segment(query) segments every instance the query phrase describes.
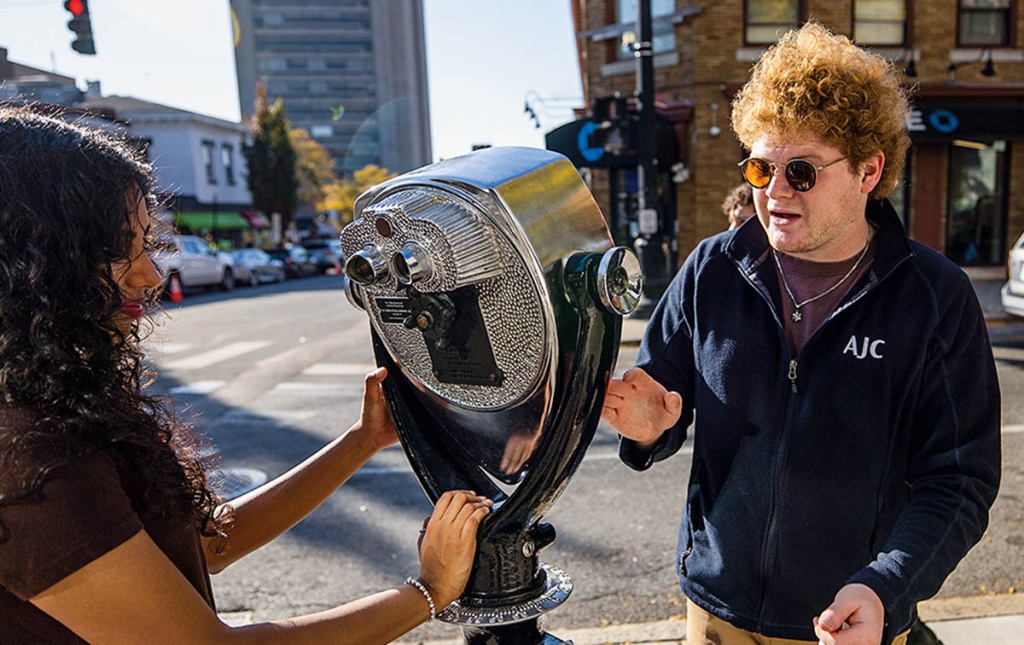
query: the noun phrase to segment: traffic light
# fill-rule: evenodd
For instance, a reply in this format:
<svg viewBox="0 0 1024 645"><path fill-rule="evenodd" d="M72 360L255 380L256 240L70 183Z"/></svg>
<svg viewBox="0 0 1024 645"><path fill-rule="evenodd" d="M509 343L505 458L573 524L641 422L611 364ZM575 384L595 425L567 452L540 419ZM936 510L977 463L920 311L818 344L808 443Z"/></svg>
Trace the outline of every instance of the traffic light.
<svg viewBox="0 0 1024 645"><path fill-rule="evenodd" d="M64 5L65 9L72 15L72 19L67 23L68 28L76 35L76 39L71 43L71 47L76 51L82 54L92 55L96 54L88 5L88 0L65 0Z"/></svg>
<svg viewBox="0 0 1024 645"><path fill-rule="evenodd" d="M590 138L590 145L604 149L607 154L620 157L633 157L636 153L636 125L638 109L635 97L624 95L617 92L613 95L594 98L591 116L597 125Z"/></svg>

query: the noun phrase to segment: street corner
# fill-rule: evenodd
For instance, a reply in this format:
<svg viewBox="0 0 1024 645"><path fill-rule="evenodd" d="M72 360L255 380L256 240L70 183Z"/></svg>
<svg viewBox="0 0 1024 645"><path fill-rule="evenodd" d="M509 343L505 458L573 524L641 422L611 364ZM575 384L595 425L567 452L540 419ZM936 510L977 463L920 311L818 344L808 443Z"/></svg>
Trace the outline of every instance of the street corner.
<svg viewBox="0 0 1024 645"><path fill-rule="evenodd" d="M1024 616L1024 593L1011 593L1007 594L993 594L939 598L934 598L920 603L918 607L919 617L927 624L938 622L1006 616Z"/></svg>

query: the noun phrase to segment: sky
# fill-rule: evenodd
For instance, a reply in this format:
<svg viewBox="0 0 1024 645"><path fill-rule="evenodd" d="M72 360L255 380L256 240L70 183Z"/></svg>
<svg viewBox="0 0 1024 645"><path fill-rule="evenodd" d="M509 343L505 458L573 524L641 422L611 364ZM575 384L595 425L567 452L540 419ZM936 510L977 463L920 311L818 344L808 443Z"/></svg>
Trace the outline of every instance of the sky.
<svg viewBox="0 0 1024 645"><path fill-rule="evenodd" d="M572 108L583 104L570 10L568 0L423 0L433 153L434 161L468 152L474 144L544 146L544 133L573 119ZM237 122L240 117L232 43L228 0L89 0L97 56L80 55L69 47L74 35L65 27L69 16L60 0L0 0L0 46L8 50L8 60L74 77L82 90L87 80L100 80L103 95L130 96ZM523 111L527 98L536 109L541 128Z"/></svg>

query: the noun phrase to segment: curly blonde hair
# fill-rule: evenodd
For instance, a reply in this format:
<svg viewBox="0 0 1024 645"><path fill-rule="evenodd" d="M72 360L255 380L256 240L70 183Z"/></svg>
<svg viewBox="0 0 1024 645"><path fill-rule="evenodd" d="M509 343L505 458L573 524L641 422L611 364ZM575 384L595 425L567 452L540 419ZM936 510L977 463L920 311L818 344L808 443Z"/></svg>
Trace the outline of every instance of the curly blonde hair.
<svg viewBox="0 0 1024 645"><path fill-rule="evenodd" d="M900 85L898 73L890 62L855 45L846 36L834 35L819 23L810 22L786 34L762 56L753 68L751 77L732 101L731 125L741 143L749 150L756 141L765 137L779 140L814 135L845 154L854 169L880 150L886 156L881 180L871 193L872 197L883 197L891 193L899 181L910 141L907 131L907 119L910 109L907 95Z"/></svg>

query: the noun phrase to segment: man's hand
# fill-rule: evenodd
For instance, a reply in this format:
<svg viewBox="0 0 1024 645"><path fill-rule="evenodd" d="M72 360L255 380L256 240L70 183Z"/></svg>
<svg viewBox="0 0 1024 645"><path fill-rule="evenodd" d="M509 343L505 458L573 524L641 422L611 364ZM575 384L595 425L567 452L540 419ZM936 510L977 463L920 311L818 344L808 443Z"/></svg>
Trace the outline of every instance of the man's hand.
<svg viewBox="0 0 1024 645"><path fill-rule="evenodd" d="M823 645L880 645L884 623L884 608L881 601L872 589L862 584L850 584L841 588L831 605L813 620L815 632Z"/></svg>
<svg viewBox="0 0 1024 645"><path fill-rule="evenodd" d="M680 417L682 409L682 397L676 392L670 392L663 386L648 375L643 369L635 367L626 371L621 380L610 379L601 415L620 435L644 445L653 445L665 430L673 426Z"/></svg>

